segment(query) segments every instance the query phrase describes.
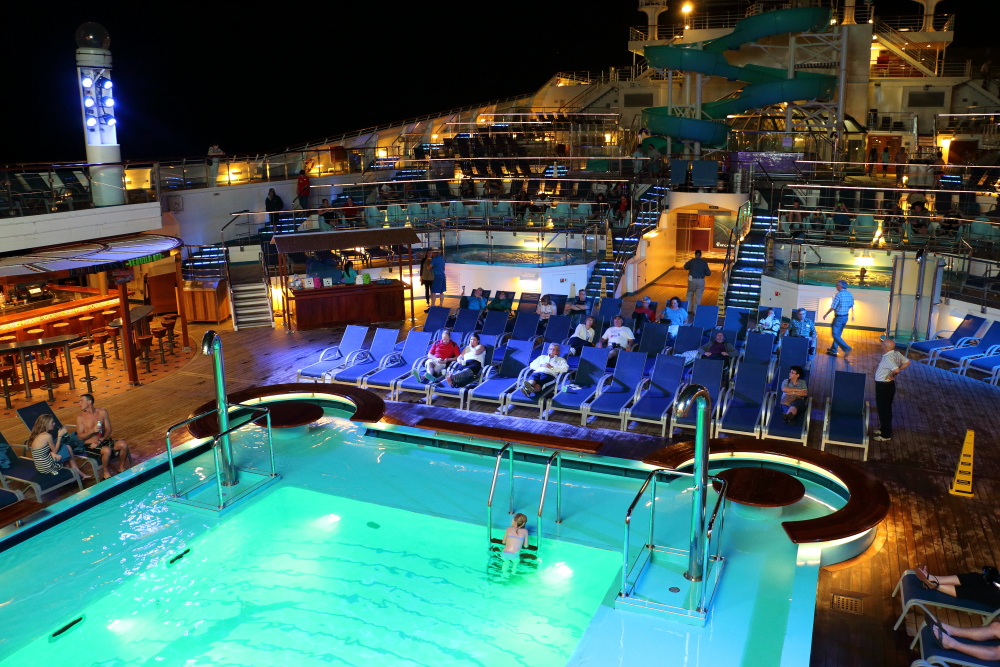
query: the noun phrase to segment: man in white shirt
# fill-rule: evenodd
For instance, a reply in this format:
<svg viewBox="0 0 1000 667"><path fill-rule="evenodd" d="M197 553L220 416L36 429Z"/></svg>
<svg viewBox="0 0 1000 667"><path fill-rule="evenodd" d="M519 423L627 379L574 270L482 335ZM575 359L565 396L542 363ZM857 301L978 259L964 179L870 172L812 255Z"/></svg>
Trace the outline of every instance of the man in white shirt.
<svg viewBox="0 0 1000 667"><path fill-rule="evenodd" d="M561 349L559 344L553 343L548 346L548 354L539 356L531 362L529 367L533 371L522 385L521 390L526 396L530 398L539 393L546 387L555 381L559 375L566 373L569 369L566 359L559 356Z"/></svg>
<svg viewBox="0 0 1000 667"><path fill-rule="evenodd" d="M875 391L876 407L880 424L880 429L874 431L874 440L880 442L890 441L892 437L892 406L896 390L895 380L899 373L910 365L910 361L896 349L895 342L886 336L881 342L883 351L883 355L875 372Z"/></svg>
<svg viewBox="0 0 1000 667"><path fill-rule="evenodd" d="M610 366L617 357L619 350L623 349L627 351L631 350L633 344L635 339L633 332L629 327L624 326L624 319L620 314L613 319L613 325L606 330L598 343L597 347L610 347L612 351L607 360Z"/></svg>

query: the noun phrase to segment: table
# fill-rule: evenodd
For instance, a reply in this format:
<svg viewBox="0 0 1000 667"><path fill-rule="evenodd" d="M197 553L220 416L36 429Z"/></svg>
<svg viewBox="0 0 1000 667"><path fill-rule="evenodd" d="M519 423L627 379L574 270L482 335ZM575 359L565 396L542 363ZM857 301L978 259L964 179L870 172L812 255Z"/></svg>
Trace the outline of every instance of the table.
<svg viewBox="0 0 1000 667"><path fill-rule="evenodd" d="M32 398L29 376L27 369L26 353L34 350L45 349L59 346L63 347L69 384L69 388L73 390L76 388L70 350L70 344L82 340L83 336L79 334L67 334L57 336L4 344L0 345L0 357L5 353L18 353L25 390L25 396L28 400Z"/></svg>
<svg viewBox="0 0 1000 667"><path fill-rule="evenodd" d="M153 306L146 306L144 305L131 307L129 312L130 316L130 323L135 324L150 316L153 310ZM109 326L117 328L121 328L122 324L122 319L119 317L109 323Z"/></svg>
<svg viewBox="0 0 1000 667"><path fill-rule="evenodd" d="M780 514L780 507L791 505L802 499L805 493L804 485L796 477L774 469L758 467L740 467L725 470L715 476L728 482L727 498L735 503L756 508L779 508L777 513ZM740 513L753 518L761 518L772 513ZM717 492L722 486L717 482L712 482Z"/></svg>

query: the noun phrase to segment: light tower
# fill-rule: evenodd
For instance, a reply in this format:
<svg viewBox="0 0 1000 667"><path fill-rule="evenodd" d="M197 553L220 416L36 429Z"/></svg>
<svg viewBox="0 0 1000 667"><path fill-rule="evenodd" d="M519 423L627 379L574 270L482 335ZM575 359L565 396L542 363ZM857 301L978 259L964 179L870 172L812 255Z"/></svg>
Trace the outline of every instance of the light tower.
<svg viewBox="0 0 1000 667"><path fill-rule="evenodd" d="M81 116L85 138L87 161L93 165L109 165L90 167L90 175L92 199L95 206L119 205L125 203L125 187L121 162L120 147L117 140L113 87L111 68L110 36L104 27L94 22L86 22L77 29L75 36L78 47L76 51L77 79L80 98Z"/></svg>

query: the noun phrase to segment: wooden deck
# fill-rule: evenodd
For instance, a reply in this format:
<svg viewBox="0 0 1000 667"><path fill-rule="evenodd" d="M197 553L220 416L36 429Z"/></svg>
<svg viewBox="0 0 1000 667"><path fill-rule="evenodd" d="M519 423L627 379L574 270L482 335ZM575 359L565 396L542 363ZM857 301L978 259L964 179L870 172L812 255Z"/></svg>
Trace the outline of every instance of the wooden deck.
<svg viewBox="0 0 1000 667"><path fill-rule="evenodd" d="M902 571L926 562L934 573L966 572L1000 561L1000 533L995 506L1000 496L1000 450L996 446L1000 428L1000 389L916 362L899 377L894 441L871 444L869 461L860 465L883 481L891 497L892 507L871 549L854 561L822 570L818 585L812 667L855 665L909 665L914 658L905 632L891 630L900 607L889 596ZM193 409L214 397L210 360L197 354L187 363L138 388L108 392L95 385L100 405L109 409L117 435L129 441L138 460L163 451L166 427L185 418ZM261 384L293 381L296 369L316 359L321 349L338 341L341 332L321 330L289 335L282 329L252 329L234 332L225 324L214 327L222 332L230 392ZM608 443L601 454L641 459L662 444L657 426L642 425L623 438L610 420L597 420L584 430L571 415L557 413L549 423L533 419L530 410L514 410L512 416L528 418L514 426L511 419L488 412L460 413L445 407L456 403L442 400L433 407L390 402L385 418L405 423L428 417L514 429L530 423L533 430L553 435L598 438ZM814 407L810 447L818 447L824 406L835 370L849 369L843 360L820 354L813 364L810 386ZM974 498L964 498L947 494L967 428L976 432ZM846 338L856 349L853 371L869 374L866 393L874 414L872 375L879 357L878 333L848 330ZM647 290L658 302L684 289L669 273ZM28 432L10 412L0 414L0 429L10 440L20 442ZM832 608L831 597L837 593L862 599L862 614L854 614ZM55 412L66 422L75 423L75 407L64 387ZM831 453L860 462L860 450L832 446ZM820 349L829 344L829 328L820 328ZM193 342L197 342L207 326L192 327ZM971 619L954 615L952 621L970 625ZM389 325L409 328L408 322Z"/></svg>

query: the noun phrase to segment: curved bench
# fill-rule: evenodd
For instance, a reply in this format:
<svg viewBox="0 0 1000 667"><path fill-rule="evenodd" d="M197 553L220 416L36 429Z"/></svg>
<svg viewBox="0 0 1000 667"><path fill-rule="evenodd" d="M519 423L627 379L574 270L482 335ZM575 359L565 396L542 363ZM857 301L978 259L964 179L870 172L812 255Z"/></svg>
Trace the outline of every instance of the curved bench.
<svg viewBox="0 0 1000 667"><path fill-rule="evenodd" d="M593 454L598 454L604 443L600 440L581 439L558 436L554 436L538 433L498 428L430 418L422 418L413 426L443 433L468 436L505 442L514 442L552 449Z"/></svg>
<svg viewBox="0 0 1000 667"><path fill-rule="evenodd" d="M245 402L249 400L267 397L279 398L283 395L296 394L311 394L317 397L336 396L346 399L357 408L350 421L374 423L380 421L385 412L385 404L382 398L369 391L346 385L330 385L310 383L283 383L280 384L257 386L228 394L227 398L231 404ZM219 433L217 415L213 412L191 423L187 427L191 435L196 438L212 437ZM216 408L216 401L212 400L202 404L192 411L189 418Z"/></svg>
<svg viewBox="0 0 1000 667"><path fill-rule="evenodd" d="M890 498L884 485L871 474L853 463L829 453L804 447L797 444L749 438L722 438L709 440L710 457L715 463L728 454L761 454L788 459L790 463L801 462L815 467L827 473L846 487L850 497L844 507L828 515L807 520L783 522L782 527L793 543L821 543L852 537L877 526L886 516L890 507ZM659 449L642 461L647 464L672 469L688 467L693 463L694 442L686 442Z"/></svg>

